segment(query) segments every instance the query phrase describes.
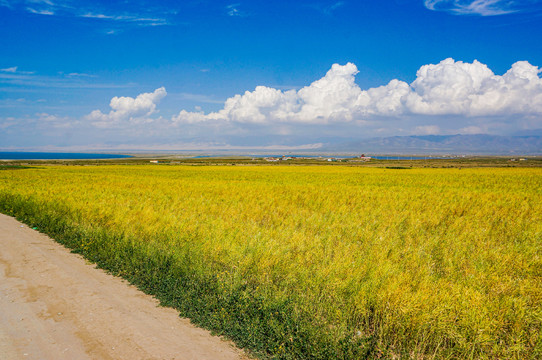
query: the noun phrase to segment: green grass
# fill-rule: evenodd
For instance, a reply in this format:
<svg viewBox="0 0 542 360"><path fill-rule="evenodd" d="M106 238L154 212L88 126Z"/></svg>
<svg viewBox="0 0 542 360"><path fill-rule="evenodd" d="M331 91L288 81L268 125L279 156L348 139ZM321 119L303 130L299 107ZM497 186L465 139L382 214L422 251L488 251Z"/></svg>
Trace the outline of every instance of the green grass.
<svg viewBox="0 0 542 360"><path fill-rule="evenodd" d="M27 169L32 168L28 166L16 165L0 165L0 171L3 170L14 170Z"/></svg>

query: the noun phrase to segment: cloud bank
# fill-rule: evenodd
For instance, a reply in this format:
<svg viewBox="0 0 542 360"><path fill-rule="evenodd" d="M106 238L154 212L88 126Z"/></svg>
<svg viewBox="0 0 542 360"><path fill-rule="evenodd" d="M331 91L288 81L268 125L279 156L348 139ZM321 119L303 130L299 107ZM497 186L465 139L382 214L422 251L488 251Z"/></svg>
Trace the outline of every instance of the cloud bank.
<svg viewBox="0 0 542 360"><path fill-rule="evenodd" d="M207 113L196 107L197 111L170 109L160 112L160 102L167 94L165 87L133 97L116 96L111 99L108 110L95 110L82 117L70 117L47 113L42 110L22 118L0 117L0 133L5 146L28 143L30 138L35 146L57 144L59 137L63 142L59 146L92 145L100 144L103 149L130 144L148 147L153 144L168 144L172 148L260 148L278 146L285 149L324 143L342 142L364 138L406 135L490 134L495 135L529 134L542 132L542 81L539 68L524 61L515 62L503 75L496 75L488 66L477 61L471 63L446 59L438 63L421 66L417 72L415 80L410 83L395 79L382 86L363 89L356 83L357 67L352 63L341 65L335 63L323 77L298 90L284 90L259 85L253 90L227 98L220 110ZM8 68L0 73L0 77L13 76ZM7 106L20 99L8 99L2 106Z"/></svg>
<svg viewBox="0 0 542 360"><path fill-rule="evenodd" d="M334 64L324 77L297 91L293 90L286 91L259 85L255 90L236 95L226 100L223 109L210 113L181 111L171 119L176 125L212 122L246 123L257 124L319 124L360 123L378 118L399 118L403 116L438 116L499 117L542 115L542 80L539 76L541 70L525 61L517 61L504 75L495 75L486 65L476 61L468 63L448 58L437 64L424 65L417 72L417 77L411 84L395 79L383 86L362 90L355 82L355 77L358 72L357 68L352 62L345 65ZM427 128L434 132L435 127Z"/></svg>

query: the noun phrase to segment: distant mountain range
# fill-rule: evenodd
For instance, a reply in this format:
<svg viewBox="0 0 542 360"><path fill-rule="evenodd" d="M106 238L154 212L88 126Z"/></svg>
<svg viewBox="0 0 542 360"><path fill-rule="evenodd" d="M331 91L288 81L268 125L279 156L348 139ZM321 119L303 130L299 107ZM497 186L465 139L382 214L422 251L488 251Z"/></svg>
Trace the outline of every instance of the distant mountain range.
<svg viewBox="0 0 542 360"><path fill-rule="evenodd" d="M506 136L484 135L428 135L424 136L402 136L371 138L370 139L333 144L327 144L318 151L367 153L436 154L500 155L542 155L542 136L537 135L531 136Z"/></svg>

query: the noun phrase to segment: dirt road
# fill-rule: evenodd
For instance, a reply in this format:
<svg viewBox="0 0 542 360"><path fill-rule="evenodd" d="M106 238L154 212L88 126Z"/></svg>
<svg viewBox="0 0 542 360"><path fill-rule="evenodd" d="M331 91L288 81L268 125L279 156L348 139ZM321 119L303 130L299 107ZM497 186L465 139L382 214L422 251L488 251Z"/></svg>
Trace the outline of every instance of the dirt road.
<svg viewBox="0 0 542 360"><path fill-rule="evenodd" d="M70 252L49 238L7 216L0 214L0 360L23 359L121 359L126 360L149 359L240 359L245 358L240 350L235 349L231 344L211 335L207 331L194 327L188 320L179 318L176 310L159 307L156 300L118 278L111 276L89 264L81 257Z"/></svg>

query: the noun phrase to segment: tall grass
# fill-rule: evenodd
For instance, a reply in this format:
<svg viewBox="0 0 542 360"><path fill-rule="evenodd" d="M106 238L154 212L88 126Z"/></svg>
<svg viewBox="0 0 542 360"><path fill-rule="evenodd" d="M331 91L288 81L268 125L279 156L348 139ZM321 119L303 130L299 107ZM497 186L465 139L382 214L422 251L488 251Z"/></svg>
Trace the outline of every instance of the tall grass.
<svg viewBox="0 0 542 360"><path fill-rule="evenodd" d="M223 333L262 357L288 358L535 358L542 357L542 169L367 169L347 167L247 167L123 166L81 167L73 166L0 172L0 210L30 223L108 270L123 276L203 326Z"/></svg>

